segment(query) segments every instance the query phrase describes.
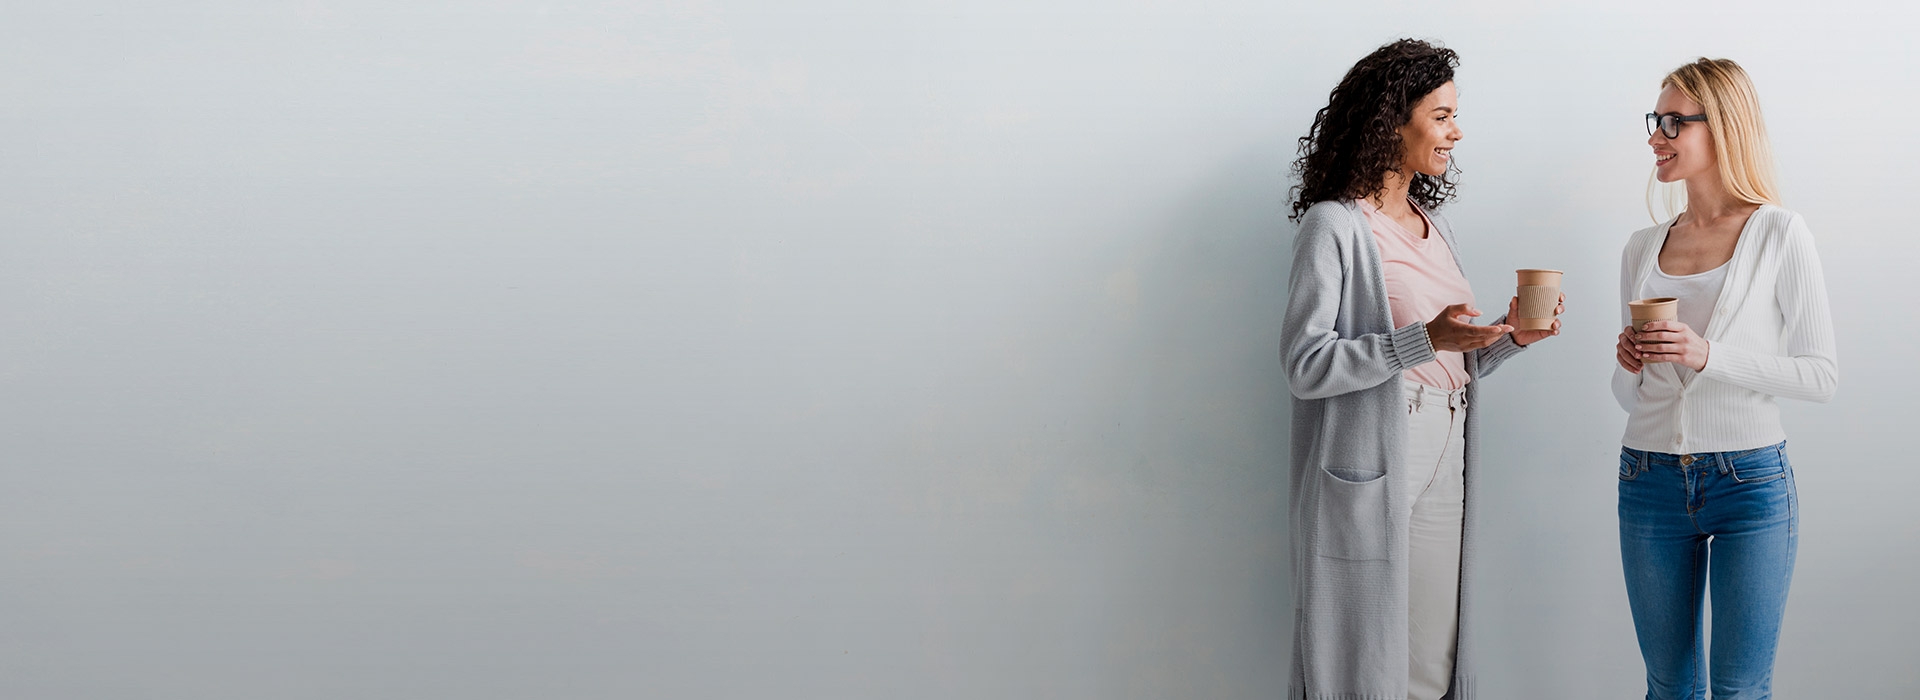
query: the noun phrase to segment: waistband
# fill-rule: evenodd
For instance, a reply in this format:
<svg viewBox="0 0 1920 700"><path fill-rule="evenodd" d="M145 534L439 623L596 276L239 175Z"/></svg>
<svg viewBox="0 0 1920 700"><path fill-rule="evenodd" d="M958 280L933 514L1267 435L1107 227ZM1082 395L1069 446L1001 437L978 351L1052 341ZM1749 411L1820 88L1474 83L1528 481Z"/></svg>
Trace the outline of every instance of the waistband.
<svg viewBox="0 0 1920 700"><path fill-rule="evenodd" d="M1402 395L1415 409L1427 406L1446 407L1453 410L1467 407L1466 388L1447 390L1434 387L1411 380L1402 378Z"/></svg>
<svg viewBox="0 0 1920 700"><path fill-rule="evenodd" d="M1718 468L1728 466L1737 461L1754 455L1772 451L1784 453L1786 443L1784 441L1771 445L1743 450L1684 454L1678 454L1646 451L1622 446L1623 454L1627 457L1636 461L1643 467L1651 465L1676 466L1684 468Z"/></svg>

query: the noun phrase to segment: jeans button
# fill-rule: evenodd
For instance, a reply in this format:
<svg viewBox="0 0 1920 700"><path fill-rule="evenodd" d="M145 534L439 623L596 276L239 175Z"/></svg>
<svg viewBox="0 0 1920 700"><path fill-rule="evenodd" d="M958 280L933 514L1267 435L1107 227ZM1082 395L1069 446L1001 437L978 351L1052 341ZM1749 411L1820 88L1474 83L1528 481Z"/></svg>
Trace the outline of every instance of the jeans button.
<svg viewBox="0 0 1920 700"><path fill-rule="evenodd" d="M1691 455L1683 455L1680 460L1681 466L1689 466L1697 460Z"/></svg>

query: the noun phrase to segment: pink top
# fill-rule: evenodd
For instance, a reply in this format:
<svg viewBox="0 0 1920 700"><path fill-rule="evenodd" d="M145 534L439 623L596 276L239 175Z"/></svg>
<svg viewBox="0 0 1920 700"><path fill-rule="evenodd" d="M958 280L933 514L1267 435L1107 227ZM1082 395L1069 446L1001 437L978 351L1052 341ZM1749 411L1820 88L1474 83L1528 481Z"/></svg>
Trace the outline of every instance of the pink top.
<svg viewBox="0 0 1920 700"><path fill-rule="evenodd" d="M1419 232L1411 232L1363 198L1360 205L1367 218L1380 250L1393 325L1400 328L1412 323L1425 323L1437 316L1448 305L1459 303L1474 304L1472 291L1444 239L1436 234L1423 238ZM1458 352L1438 351L1437 360L1405 370L1404 378L1441 389L1459 389L1471 380L1465 369L1464 356ZM1428 232L1437 230L1416 205Z"/></svg>

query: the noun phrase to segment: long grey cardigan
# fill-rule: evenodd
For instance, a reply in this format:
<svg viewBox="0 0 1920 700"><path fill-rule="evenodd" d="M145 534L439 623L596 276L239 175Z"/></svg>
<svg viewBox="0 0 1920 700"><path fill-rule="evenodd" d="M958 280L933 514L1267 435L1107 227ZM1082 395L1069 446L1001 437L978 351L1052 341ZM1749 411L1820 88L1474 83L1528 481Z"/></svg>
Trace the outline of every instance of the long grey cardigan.
<svg viewBox="0 0 1920 700"><path fill-rule="evenodd" d="M1422 321L1393 328L1379 250L1364 215L1356 203L1326 201L1312 206L1303 218L1294 243L1288 307L1283 326L1284 356L1293 400L1291 495L1292 567L1296 614L1293 666L1289 697L1295 700L1406 700L1408 687L1408 540L1412 495L1401 478L1409 413L1399 387L1402 371L1435 359ZM1465 516L1462 545L1458 644L1450 699L1473 700L1475 693L1471 618L1478 493L1476 410L1469 410L1465 428ZM1466 354L1468 405L1475 405L1478 380L1521 349L1508 334L1492 346ZM1444 218L1429 212L1438 232L1459 259L1456 242Z"/></svg>

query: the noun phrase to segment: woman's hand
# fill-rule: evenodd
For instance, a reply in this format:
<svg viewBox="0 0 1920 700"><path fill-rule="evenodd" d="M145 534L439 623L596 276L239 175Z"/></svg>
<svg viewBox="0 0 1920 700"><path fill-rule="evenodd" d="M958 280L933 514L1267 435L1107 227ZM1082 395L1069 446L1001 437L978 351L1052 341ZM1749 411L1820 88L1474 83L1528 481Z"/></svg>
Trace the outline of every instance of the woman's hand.
<svg viewBox="0 0 1920 700"><path fill-rule="evenodd" d="M1616 347L1616 360L1622 368L1631 373L1638 374L1641 370L1643 365L1642 354L1635 348L1634 335L1635 331L1632 326L1626 326L1619 335Z"/></svg>
<svg viewBox="0 0 1920 700"><path fill-rule="evenodd" d="M1643 331L1636 335L1635 342L1644 362L1675 362L1695 371L1703 371L1707 363L1710 349L1708 342L1687 325L1678 321L1654 321L1646 324Z"/></svg>
<svg viewBox="0 0 1920 700"><path fill-rule="evenodd" d="M1459 317L1477 317L1482 313L1466 303L1448 305L1435 319L1426 324L1429 340L1436 351L1465 352L1489 346L1514 329L1508 325L1477 326L1459 319Z"/></svg>
<svg viewBox="0 0 1920 700"><path fill-rule="evenodd" d="M1554 313L1555 318L1550 328L1545 330L1516 330L1512 332L1516 344L1524 347L1547 337L1560 335L1560 322L1558 318L1564 311L1564 293L1559 296ZM1510 301L1508 319L1515 319L1519 317L1517 305L1519 297L1515 296Z"/></svg>

